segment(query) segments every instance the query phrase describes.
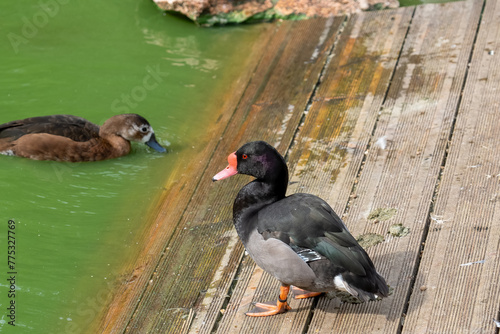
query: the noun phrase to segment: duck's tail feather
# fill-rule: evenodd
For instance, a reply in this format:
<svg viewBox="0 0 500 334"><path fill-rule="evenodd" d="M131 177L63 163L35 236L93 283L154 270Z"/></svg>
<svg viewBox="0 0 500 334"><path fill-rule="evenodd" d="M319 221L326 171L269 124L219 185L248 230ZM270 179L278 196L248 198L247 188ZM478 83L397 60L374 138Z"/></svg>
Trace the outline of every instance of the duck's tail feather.
<svg viewBox="0 0 500 334"><path fill-rule="evenodd" d="M362 282L366 284L356 284L356 281L349 282L343 279L342 277L338 278L340 275L335 278L336 285L340 290L344 290L356 297L360 300L364 302L371 300L379 300L389 295L389 288L385 280L382 276L375 272L369 279L369 284ZM368 280L365 276L364 280Z"/></svg>

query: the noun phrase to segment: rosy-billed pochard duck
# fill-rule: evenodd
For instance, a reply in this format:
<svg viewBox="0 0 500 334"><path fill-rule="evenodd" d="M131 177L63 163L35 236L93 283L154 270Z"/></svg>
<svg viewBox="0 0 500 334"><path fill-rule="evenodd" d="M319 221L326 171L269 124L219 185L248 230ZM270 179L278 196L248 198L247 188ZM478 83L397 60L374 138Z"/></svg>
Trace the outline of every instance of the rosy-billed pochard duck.
<svg viewBox="0 0 500 334"><path fill-rule="evenodd" d="M389 289L384 279L376 270L369 256L350 233L340 218L326 202L317 196L301 193L285 196L288 183L288 169L282 156L268 142L256 141L244 145L228 157L229 166L213 177L213 182L238 174L250 175L256 178L241 189L235 199L233 209L233 219L236 230L246 249L258 266L279 280L281 284L278 302L257 303L254 309L245 314L252 316L267 316L285 312L290 309L286 301L291 284L296 298L304 298L316 296L324 292L335 290L345 291L362 301L375 300L389 295Z"/></svg>
<svg viewBox="0 0 500 334"><path fill-rule="evenodd" d="M83 118L70 115L54 115L28 118L21 120L13 121L0 125L0 154L18 156L38 160L48 160L74 162L95 161L115 158L126 155L130 152L131 146L130 141L142 142L159 152L167 152L157 141L153 129L147 120L138 114L121 114L109 118L101 127Z"/></svg>

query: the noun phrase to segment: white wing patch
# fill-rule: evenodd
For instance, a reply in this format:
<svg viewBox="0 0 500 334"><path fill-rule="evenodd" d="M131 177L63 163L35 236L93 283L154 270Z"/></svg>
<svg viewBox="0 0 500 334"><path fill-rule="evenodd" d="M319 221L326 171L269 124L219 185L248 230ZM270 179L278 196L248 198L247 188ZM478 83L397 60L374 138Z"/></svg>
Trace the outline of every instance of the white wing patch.
<svg viewBox="0 0 500 334"><path fill-rule="evenodd" d="M351 292L347 289L347 285L346 283L340 273L339 275L335 276L334 279L334 284L337 289L342 291L349 292Z"/></svg>
<svg viewBox="0 0 500 334"><path fill-rule="evenodd" d="M307 263L319 260L323 259L322 258L322 256L317 252L313 250L306 248L302 248L297 246L291 245L291 247L303 261Z"/></svg>
<svg viewBox="0 0 500 334"><path fill-rule="evenodd" d="M11 150L7 150L5 151L1 151L0 154L8 156L13 156L15 155L13 151Z"/></svg>
<svg viewBox="0 0 500 334"><path fill-rule="evenodd" d="M340 274L334 277L334 284L338 290L344 291L358 298L359 294L356 290L352 289L349 285L343 278L341 274Z"/></svg>

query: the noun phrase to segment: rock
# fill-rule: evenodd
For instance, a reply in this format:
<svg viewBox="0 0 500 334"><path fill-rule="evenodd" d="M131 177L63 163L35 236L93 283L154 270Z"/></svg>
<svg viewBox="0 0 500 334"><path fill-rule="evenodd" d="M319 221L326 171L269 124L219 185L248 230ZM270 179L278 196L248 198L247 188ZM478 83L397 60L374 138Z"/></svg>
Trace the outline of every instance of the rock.
<svg viewBox="0 0 500 334"><path fill-rule="evenodd" d="M275 19L302 19L314 17L327 17L346 14L352 14L364 10L390 8L395 8L399 6L398 0L339 0L335 1L329 0L242 0L238 1L230 0L154 0L158 7L163 10L181 13L200 25L209 26L217 24L238 23L246 21L267 21Z"/></svg>

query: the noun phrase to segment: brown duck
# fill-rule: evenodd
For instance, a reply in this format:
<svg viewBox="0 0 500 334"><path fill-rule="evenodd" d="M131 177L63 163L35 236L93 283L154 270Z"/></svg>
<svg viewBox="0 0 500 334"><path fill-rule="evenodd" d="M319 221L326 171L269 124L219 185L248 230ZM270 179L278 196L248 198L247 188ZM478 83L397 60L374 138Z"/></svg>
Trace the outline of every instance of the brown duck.
<svg viewBox="0 0 500 334"><path fill-rule="evenodd" d="M147 120L138 114L122 114L111 117L101 127L83 118L70 115L54 115L28 118L21 120L13 121L0 125L0 154L23 157L38 160L48 160L74 162L106 160L126 155L130 152L131 146L130 141L142 142L159 152L167 152L157 141L153 129Z"/></svg>

